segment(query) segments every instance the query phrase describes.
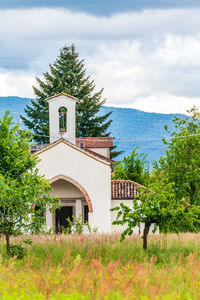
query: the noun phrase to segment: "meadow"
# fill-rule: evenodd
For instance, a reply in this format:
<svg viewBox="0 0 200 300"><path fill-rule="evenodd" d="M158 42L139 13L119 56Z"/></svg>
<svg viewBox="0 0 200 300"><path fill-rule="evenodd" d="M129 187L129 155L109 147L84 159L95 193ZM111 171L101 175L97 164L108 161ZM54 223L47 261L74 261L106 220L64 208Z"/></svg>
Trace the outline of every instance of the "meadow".
<svg viewBox="0 0 200 300"><path fill-rule="evenodd" d="M143 299L200 299L200 234L187 234L175 235L149 235L149 244L146 253L142 248L141 237L136 235L129 237L123 242L119 242L120 236L116 234L108 235L40 235L30 236L33 242L31 246L27 246L27 254L24 259L13 258L8 260L4 258L4 239L1 238L0 250L1 254L0 275L0 299L27 299L71 299L75 300L98 299ZM28 236L20 236L11 238L12 243L22 243Z"/></svg>

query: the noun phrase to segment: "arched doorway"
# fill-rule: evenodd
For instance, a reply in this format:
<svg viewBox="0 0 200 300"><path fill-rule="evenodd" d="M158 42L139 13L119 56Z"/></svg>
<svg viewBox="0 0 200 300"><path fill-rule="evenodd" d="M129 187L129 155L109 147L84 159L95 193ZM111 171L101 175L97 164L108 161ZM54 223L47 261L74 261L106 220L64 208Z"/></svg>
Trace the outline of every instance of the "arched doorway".
<svg viewBox="0 0 200 300"><path fill-rule="evenodd" d="M85 190L81 185L71 178L63 175L59 175L49 180L49 182L53 189L52 196L58 196L61 200L62 206L60 210L56 210L55 215L56 216L52 216L52 224L55 229L57 233L61 232L63 227L68 227L68 223L67 219L73 220L73 216L77 217L81 216L84 222L84 223L89 222L89 212L93 212L91 201L88 194Z"/></svg>

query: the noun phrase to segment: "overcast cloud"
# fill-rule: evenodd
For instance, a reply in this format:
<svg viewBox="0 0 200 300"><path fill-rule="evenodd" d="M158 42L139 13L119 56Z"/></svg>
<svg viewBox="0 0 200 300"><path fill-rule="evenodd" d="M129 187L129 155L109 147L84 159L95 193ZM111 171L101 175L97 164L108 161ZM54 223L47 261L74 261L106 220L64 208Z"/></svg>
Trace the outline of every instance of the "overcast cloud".
<svg viewBox="0 0 200 300"><path fill-rule="evenodd" d="M104 95L107 99L107 105L137 108L143 110L167 113L172 112L183 113L195 104L200 107L200 8L183 9L149 9L135 12L121 13L110 16L97 16L79 12L73 12L62 8L31 8L33 9L0 10L0 96L14 95L28 97L34 97L32 87L35 82L35 76L42 77L42 73L48 70L48 64L53 62L59 53L59 49L65 45L76 44L80 57L85 59L85 64L87 72L95 82L97 89L104 87Z"/></svg>

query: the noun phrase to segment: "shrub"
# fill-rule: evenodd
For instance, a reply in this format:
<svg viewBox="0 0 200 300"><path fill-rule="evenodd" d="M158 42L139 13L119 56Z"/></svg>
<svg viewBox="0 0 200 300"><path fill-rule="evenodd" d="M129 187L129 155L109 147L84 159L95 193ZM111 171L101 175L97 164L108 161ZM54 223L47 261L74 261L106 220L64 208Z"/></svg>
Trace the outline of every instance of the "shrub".
<svg viewBox="0 0 200 300"><path fill-rule="evenodd" d="M20 259L24 258L24 257L27 253L27 249L26 249L20 244L10 244L10 250L9 257L17 257L15 258ZM8 257L6 253L5 257Z"/></svg>

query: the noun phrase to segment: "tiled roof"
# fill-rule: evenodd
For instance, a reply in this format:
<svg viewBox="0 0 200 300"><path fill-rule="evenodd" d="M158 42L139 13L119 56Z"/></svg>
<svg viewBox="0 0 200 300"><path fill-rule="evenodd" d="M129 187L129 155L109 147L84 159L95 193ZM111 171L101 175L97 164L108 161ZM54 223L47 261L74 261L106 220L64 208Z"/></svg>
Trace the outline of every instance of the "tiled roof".
<svg viewBox="0 0 200 300"><path fill-rule="evenodd" d="M76 140L76 144L79 146L81 142L84 143L84 148L109 148L113 147L113 137L87 137L85 138L77 138Z"/></svg>
<svg viewBox="0 0 200 300"><path fill-rule="evenodd" d="M139 192L138 187L142 187L143 186L139 184L130 180L112 180L112 199L133 199L137 194L138 196Z"/></svg>

